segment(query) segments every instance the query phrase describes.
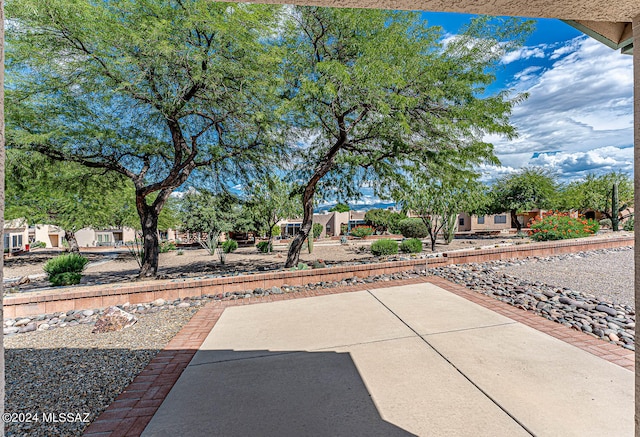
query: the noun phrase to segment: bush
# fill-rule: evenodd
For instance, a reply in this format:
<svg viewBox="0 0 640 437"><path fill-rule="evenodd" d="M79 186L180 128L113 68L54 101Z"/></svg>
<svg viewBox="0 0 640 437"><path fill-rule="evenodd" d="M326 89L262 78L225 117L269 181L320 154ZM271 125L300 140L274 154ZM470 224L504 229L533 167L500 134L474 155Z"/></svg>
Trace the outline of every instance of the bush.
<svg viewBox="0 0 640 437"><path fill-rule="evenodd" d="M271 230L271 233L272 237L276 237L281 236L281 227L278 225L274 225Z"/></svg>
<svg viewBox="0 0 640 437"><path fill-rule="evenodd" d="M82 276L81 273L89 262L88 259L78 254L68 254L66 255L61 255L46 262L43 269L48 276L48 280L55 286L67 285L71 285L79 283Z"/></svg>
<svg viewBox="0 0 640 437"><path fill-rule="evenodd" d="M162 253L166 253L177 248L174 242L170 241L162 241L160 244L159 248L159 252Z"/></svg>
<svg viewBox="0 0 640 437"><path fill-rule="evenodd" d="M603 227L610 228L612 227L612 223L611 219L605 218L606 219L602 219L599 221L599 225Z"/></svg>
<svg viewBox="0 0 640 437"><path fill-rule="evenodd" d="M546 214L542 219L535 219L530 227L532 232L531 238L535 241L543 241L585 237L595 234L600 228L599 224L596 220L569 217L566 213L557 213Z"/></svg>
<svg viewBox="0 0 640 437"><path fill-rule="evenodd" d="M632 216L624 223L623 228L626 231L634 231L634 216Z"/></svg>
<svg viewBox="0 0 640 437"><path fill-rule="evenodd" d="M230 239L222 243L222 249L224 253L230 253L234 251L238 248L238 243L234 240Z"/></svg>
<svg viewBox="0 0 640 437"><path fill-rule="evenodd" d="M41 241L36 241L32 243L31 243L30 247L35 249L36 248L46 248L46 243Z"/></svg>
<svg viewBox="0 0 640 437"><path fill-rule="evenodd" d="M400 245L400 250L405 253L418 253L422 252L423 248L422 241L416 238L410 238L412 239L407 239L403 241Z"/></svg>
<svg viewBox="0 0 640 437"><path fill-rule="evenodd" d="M422 220L418 218L408 218L399 222L398 226L401 233L405 238L413 238L420 239L428 237L428 231L426 226Z"/></svg>
<svg viewBox="0 0 640 437"><path fill-rule="evenodd" d="M314 223L312 227L312 234L314 239L317 239L321 234L324 229L324 227L322 224L318 223Z"/></svg>
<svg viewBox="0 0 640 437"><path fill-rule="evenodd" d="M82 277L82 273L67 272L52 276L49 280L53 286L66 286L79 284Z"/></svg>
<svg viewBox="0 0 640 437"><path fill-rule="evenodd" d="M379 256L383 256L390 255L398 253L398 244L396 241L388 239L381 239L374 242L371 246L371 251L374 255Z"/></svg>
<svg viewBox="0 0 640 437"><path fill-rule="evenodd" d="M366 237L371 235L374 233L374 229L372 227L368 226L359 226L351 230L351 235L355 237L362 238L366 238Z"/></svg>
<svg viewBox="0 0 640 437"><path fill-rule="evenodd" d="M261 253L267 253L272 251L272 244L267 241L262 241L258 243L257 244L256 246Z"/></svg>

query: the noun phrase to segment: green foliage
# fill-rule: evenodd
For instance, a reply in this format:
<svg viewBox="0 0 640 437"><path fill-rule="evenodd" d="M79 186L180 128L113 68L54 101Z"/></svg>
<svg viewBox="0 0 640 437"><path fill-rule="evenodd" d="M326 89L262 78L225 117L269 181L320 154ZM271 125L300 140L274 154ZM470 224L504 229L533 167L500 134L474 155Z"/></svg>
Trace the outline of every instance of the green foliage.
<svg viewBox="0 0 640 437"><path fill-rule="evenodd" d="M628 174L620 172L611 172L600 175L592 174L587 174L583 180L571 182L561 190L559 203L559 207L564 210L568 210L573 209L581 211L591 210L598 211L605 214L610 218L612 213L611 202L611 194L613 183L618 185L619 212L632 206L634 197L633 182Z"/></svg>
<svg viewBox="0 0 640 437"><path fill-rule="evenodd" d="M398 233L399 229L398 225L400 221L406 218L406 215L385 209L372 209L367 211L364 217L367 223L377 228L379 231L384 232L388 231L392 233Z"/></svg>
<svg viewBox="0 0 640 437"><path fill-rule="evenodd" d="M193 232L207 233L214 232L227 232L233 230L235 222L239 214L239 210L238 199L228 193L224 193L215 194L209 191L201 190L203 191L190 190L184 195L180 204L180 213L182 225L181 229Z"/></svg>
<svg viewBox="0 0 640 437"><path fill-rule="evenodd" d="M320 236L324 229L324 227L322 224L318 223L314 223L312 227L312 234L314 239L316 239Z"/></svg>
<svg viewBox="0 0 640 437"><path fill-rule="evenodd" d="M184 250L180 249L179 248L176 252L176 256L180 256L184 255Z"/></svg>
<svg viewBox="0 0 640 437"><path fill-rule="evenodd" d="M626 231L634 231L634 216L632 216L627 220L625 221L623 225L623 229Z"/></svg>
<svg viewBox="0 0 640 437"><path fill-rule="evenodd" d="M362 238L373 235L374 231L373 227L367 226L357 226L351 230L350 234L355 237Z"/></svg>
<svg viewBox="0 0 640 437"><path fill-rule="evenodd" d="M80 283L82 277L82 273L69 272L65 272L56 275L50 278L49 280L53 286L64 286L75 285Z"/></svg>
<svg viewBox="0 0 640 437"><path fill-rule="evenodd" d="M399 222L399 228L402 235L406 238L414 238L421 239L426 237L429 235L429 231L423 221L419 218L408 218Z"/></svg>
<svg viewBox="0 0 640 437"><path fill-rule="evenodd" d="M233 252L238 249L238 244L235 240L231 239L229 239L222 243L222 248L224 252L225 253L229 253Z"/></svg>
<svg viewBox="0 0 640 437"><path fill-rule="evenodd" d="M266 241L262 241L258 243L257 244L256 246L261 253L268 253L272 251L272 245L270 242Z"/></svg>
<svg viewBox="0 0 640 437"><path fill-rule="evenodd" d="M405 253L420 253L423 249L423 245L421 240L416 238L405 239L405 240L401 242L400 246L400 250Z"/></svg>
<svg viewBox="0 0 640 437"><path fill-rule="evenodd" d="M340 203L336 204L336 205L329 209L329 212L339 212L341 213L350 211L350 208L348 204Z"/></svg>
<svg viewBox="0 0 640 437"><path fill-rule="evenodd" d="M598 231L600 226L597 221L589 219L573 218L564 213L554 213L550 215L546 215L541 219L536 219L530 226L532 233L531 238L535 241L557 240L575 238L586 237L594 234Z"/></svg>
<svg viewBox="0 0 640 437"><path fill-rule="evenodd" d="M253 224L252 229L266 234L270 240L273 236L281 235L281 229L276 225L280 220L294 218L301 215L302 211L299 193L295 193L294 186L286 182L277 176L269 175L250 183L248 187L247 192L251 193L245 203L246 213L251 219Z"/></svg>
<svg viewBox="0 0 640 437"><path fill-rule="evenodd" d="M489 209L489 213L495 214L507 211L511 212L513 218L517 212L530 210L536 208L547 209L557 203L558 195L558 186L555 176L545 169L532 167L533 168L525 168L516 173L508 175L498 180L492 187L490 195L491 197L491 203ZM518 230L522 227L522 223L515 223Z"/></svg>
<svg viewBox="0 0 640 437"><path fill-rule="evenodd" d="M398 244L395 240L387 239L381 239L372 243L371 248L371 252L376 256L386 256L396 254L398 253Z"/></svg>
<svg viewBox="0 0 640 437"><path fill-rule="evenodd" d="M176 250L176 246L174 242L172 241L162 241L161 243L160 241L159 252L162 253L166 253L173 250Z"/></svg>
<svg viewBox="0 0 640 437"><path fill-rule="evenodd" d="M30 247L34 249L37 248L46 248L46 244L45 242L38 241L31 243Z"/></svg>
<svg viewBox="0 0 640 437"><path fill-rule="evenodd" d="M280 226L276 225L273 225L271 232L272 237L276 237L280 236L282 231Z"/></svg>
<svg viewBox="0 0 640 437"><path fill-rule="evenodd" d="M303 270L308 270L309 268L310 267L306 264L301 262L296 265L296 266L291 268L290 270L292 271Z"/></svg>
<svg viewBox="0 0 640 437"><path fill-rule="evenodd" d="M61 255L47 261L43 266L43 270L47 273L48 279L54 286L71 285L79 283L82 276L82 272L89 262L88 259L80 255L74 253L72 254Z"/></svg>

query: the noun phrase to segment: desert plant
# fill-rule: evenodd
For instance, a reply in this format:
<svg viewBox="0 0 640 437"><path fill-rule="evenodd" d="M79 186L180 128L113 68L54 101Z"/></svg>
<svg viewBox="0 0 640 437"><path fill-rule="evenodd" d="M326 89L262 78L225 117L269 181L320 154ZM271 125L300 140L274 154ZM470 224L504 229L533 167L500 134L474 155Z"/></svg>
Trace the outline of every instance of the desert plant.
<svg viewBox="0 0 640 437"><path fill-rule="evenodd" d="M48 279L54 286L67 285L71 285L79 283L82 276L81 272L82 272L88 263L88 259L80 255L74 253L72 254L61 255L47 261L43 267L43 270L47 273Z"/></svg>
<svg viewBox="0 0 640 437"><path fill-rule="evenodd" d="M318 223L314 223L312 227L312 234L314 239L319 237L324 229L324 227L322 224Z"/></svg>
<svg viewBox="0 0 640 437"><path fill-rule="evenodd" d="M308 270L309 268L309 266L307 264L300 262L297 265L297 266L291 268L290 270L294 271L297 270Z"/></svg>
<svg viewBox="0 0 640 437"><path fill-rule="evenodd" d="M601 226L607 228L611 228L612 224L612 220L608 218L607 218L599 220L600 227Z"/></svg>
<svg viewBox="0 0 640 437"><path fill-rule="evenodd" d="M347 237L343 235L340 239L341 245L347 245L348 243L348 239Z"/></svg>
<svg viewBox="0 0 640 437"><path fill-rule="evenodd" d="M306 240L307 242L308 253L311 254L313 251L314 245L313 240L314 242L313 237L312 239L310 235Z"/></svg>
<svg viewBox="0 0 640 437"><path fill-rule="evenodd" d="M535 241L542 241L586 237L594 234L599 230L600 226L598 222L590 219L572 218L566 213L556 212L545 213L542 218L534 220L530 227L532 232L531 238Z"/></svg>
<svg viewBox="0 0 640 437"><path fill-rule="evenodd" d="M136 237L133 241L125 243L125 245L129 253L133 256L141 269L144 257L144 246L141 241L141 240Z"/></svg>
<svg viewBox="0 0 640 437"><path fill-rule="evenodd" d="M382 239L374 242L371 246L371 251L374 255L379 256L385 256L399 253L398 252L398 244L396 241L389 239Z"/></svg>
<svg viewBox="0 0 640 437"><path fill-rule="evenodd" d="M370 226L358 226L351 230L351 235L355 237L361 238L365 238L368 236L372 235L374 232L374 228Z"/></svg>
<svg viewBox="0 0 640 437"><path fill-rule="evenodd" d="M215 255L216 249L217 248L220 236L220 232L214 231L207 233L207 237L204 240L200 238L199 241L200 245L211 255Z"/></svg>
<svg viewBox="0 0 640 437"><path fill-rule="evenodd" d="M267 253L272 251L272 245L270 242L266 241L262 241L258 243L257 244L256 246L261 253Z"/></svg>
<svg viewBox="0 0 640 437"><path fill-rule="evenodd" d="M176 252L176 256L180 256L184 255L184 250L180 249L179 248Z"/></svg>
<svg viewBox="0 0 640 437"><path fill-rule="evenodd" d="M634 231L634 217L633 215L624 223L623 228L626 231Z"/></svg>
<svg viewBox="0 0 640 437"><path fill-rule="evenodd" d="M403 241L400 245L400 250L405 253L418 253L422 252L423 246L421 240L416 238L411 238Z"/></svg>
<svg viewBox="0 0 640 437"><path fill-rule="evenodd" d="M162 241L160 244L159 248L159 252L162 253L166 253L172 250L176 250L176 246L174 242L170 241Z"/></svg>
<svg viewBox="0 0 640 437"><path fill-rule="evenodd" d="M399 222L398 226L401 233L405 238L414 238L421 239L427 237L428 233L428 229L422 220L418 218L408 218Z"/></svg>
<svg viewBox="0 0 640 437"><path fill-rule="evenodd" d="M234 240L230 239L222 243L222 249L224 253L229 253L234 252L238 247L238 243Z"/></svg>

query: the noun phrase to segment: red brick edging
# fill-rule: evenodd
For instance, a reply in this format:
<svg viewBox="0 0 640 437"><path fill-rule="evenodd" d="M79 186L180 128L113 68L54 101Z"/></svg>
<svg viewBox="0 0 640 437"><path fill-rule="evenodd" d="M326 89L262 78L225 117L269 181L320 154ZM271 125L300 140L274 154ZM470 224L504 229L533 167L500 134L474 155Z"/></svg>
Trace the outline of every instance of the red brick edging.
<svg viewBox="0 0 640 437"><path fill-rule="evenodd" d="M422 283L431 283L479 305L566 342L619 366L634 372L634 352L596 338L546 319L533 313L510 305L488 296L469 290L462 286L436 276L430 276L402 280L362 284L354 286L312 290L300 292L224 301L212 301L199 310L183 328L109 406L85 431L84 436L97 437L139 436L143 431L171 389L211 331L226 308L237 306L367 290Z"/></svg>

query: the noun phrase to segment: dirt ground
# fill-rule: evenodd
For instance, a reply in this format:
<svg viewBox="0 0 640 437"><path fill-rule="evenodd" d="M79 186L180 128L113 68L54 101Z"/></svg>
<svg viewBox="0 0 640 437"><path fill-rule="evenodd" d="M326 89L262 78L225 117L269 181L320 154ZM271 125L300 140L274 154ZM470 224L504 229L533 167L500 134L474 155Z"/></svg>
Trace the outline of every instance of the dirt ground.
<svg viewBox="0 0 640 437"><path fill-rule="evenodd" d="M227 275L235 275L248 272L278 270L284 267L288 246L276 243L271 254L260 253L254 245L242 247L227 256L225 265L221 265L219 257L210 255L202 248L185 248L181 252L175 251L160 254L159 265L159 278L172 278ZM122 282L135 280L139 269L138 265L132 255L123 249L82 252L92 262L85 271L81 284L85 285ZM4 278L21 278L31 276L29 283L18 287L9 283L5 283L5 293L25 292L50 287L43 274L42 267L47 260L62 253L56 250L38 249L30 253L5 259ZM369 247L373 240L350 240L346 246L334 240L315 242L313 253L309 255L305 244L299 260L310 265L315 261L322 260L328 265L332 265L373 259ZM510 243L524 239L507 236L492 236L456 238L450 245L439 244L435 247L437 252L484 247L493 247L497 244ZM424 248L425 253L431 253L427 239ZM613 236L611 233L590 238L605 238Z"/></svg>

